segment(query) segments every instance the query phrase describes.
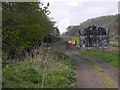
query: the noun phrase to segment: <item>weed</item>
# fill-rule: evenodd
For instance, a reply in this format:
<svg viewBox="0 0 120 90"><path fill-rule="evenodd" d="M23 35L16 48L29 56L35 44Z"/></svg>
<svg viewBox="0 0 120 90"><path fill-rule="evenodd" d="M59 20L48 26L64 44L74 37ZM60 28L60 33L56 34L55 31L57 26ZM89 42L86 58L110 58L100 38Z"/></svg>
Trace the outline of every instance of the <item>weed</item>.
<svg viewBox="0 0 120 90"><path fill-rule="evenodd" d="M48 61L37 59L33 59L22 61L15 61L3 60L2 64L3 66L3 78L2 82L3 88L43 88L41 87L48 88L69 88L74 87L75 80L76 76L75 69L75 62L70 58L61 52L55 51L50 51L49 54L50 54L54 57L51 58L54 59L48 62L50 63L47 63ZM43 76L44 74L44 78Z"/></svg>

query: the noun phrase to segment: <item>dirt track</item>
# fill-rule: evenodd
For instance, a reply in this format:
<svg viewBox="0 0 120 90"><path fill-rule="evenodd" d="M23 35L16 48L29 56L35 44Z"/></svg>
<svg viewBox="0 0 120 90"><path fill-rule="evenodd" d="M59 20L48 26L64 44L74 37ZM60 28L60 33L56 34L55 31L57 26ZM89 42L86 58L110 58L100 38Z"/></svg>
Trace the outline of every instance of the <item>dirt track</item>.
<svg viewBox="0 0 120 90"><path fill-rule="evenodd" d="M65 55L67 55L74 59L76 61L77 65L77 73L78 75L76 83L76 88L118 88L118 70L109 64L105 62L102 60L87 56L82 55L80 54L76 51L71 50L71 51L64 52L67 54ZM107 86L105 82L106 81L102 79L104 78L100 76L101 75L97 73L99 72L96 72L95 68L89 63L89 61L93 62L98 66L106 73L105 75L110 78L110 81L115 85L109 86Z"/></svg>
<svg viewBox="0 0 120 90"><path fill-rule="evenodd" d="M102 60L88 56L82 55L76 50L80 49L75 46L68 45L67 42L69 39L66 38L54 43L51 48L53 48L57 50L63 51L64 53L72 58L76 61L77 67L76 65L77 71L77 78L75 88L118 88L118 69L114 67L110 64L109 64L106 62ZM103 71L97 72L99 68ZM90 63L90 62L95 63L95 66ZM96 67L97 65L97 69Z"/></svg>

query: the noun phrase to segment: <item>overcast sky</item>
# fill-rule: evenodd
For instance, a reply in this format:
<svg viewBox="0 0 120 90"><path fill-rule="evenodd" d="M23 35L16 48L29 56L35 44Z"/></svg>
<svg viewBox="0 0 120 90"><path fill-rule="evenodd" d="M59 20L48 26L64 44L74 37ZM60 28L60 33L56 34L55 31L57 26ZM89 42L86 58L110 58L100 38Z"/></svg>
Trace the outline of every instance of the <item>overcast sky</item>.
<svg viewBox="0 0 120 90"><path fill-rule="evenodd" d="M50 6L49 9L51 12L50 17L51 17L55 18L52 20L56 21L56 25L59 29L61 34L62 33L65 32L67 27L71 25L78 25L83 22L87 20L88 19L96 17L110 15L114 15L118 13L118 1L120 0L45 0L46 2L50 2Z"/></svg>

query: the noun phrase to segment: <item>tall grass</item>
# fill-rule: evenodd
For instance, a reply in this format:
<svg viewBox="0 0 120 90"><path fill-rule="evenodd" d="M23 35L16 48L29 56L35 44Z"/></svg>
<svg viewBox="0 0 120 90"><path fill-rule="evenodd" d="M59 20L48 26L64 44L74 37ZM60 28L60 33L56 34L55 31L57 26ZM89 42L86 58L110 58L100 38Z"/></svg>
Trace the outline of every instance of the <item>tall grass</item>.
<svg viewBox="0 0 120 90"><path fill-rule="evenodd" d="M76 75L75 70L75 62L70 58L61 52L55 51L51 51L49 52L50 54L48 55L52 56L52 58L45 61L45 59L42 60L42 59L35 58L35 59L32 58L28 60L22 61L13 61L3 60L3 83L2 81L3 88L69 88L74 87ZM47 55L47 52L46 53Z"/></svg>

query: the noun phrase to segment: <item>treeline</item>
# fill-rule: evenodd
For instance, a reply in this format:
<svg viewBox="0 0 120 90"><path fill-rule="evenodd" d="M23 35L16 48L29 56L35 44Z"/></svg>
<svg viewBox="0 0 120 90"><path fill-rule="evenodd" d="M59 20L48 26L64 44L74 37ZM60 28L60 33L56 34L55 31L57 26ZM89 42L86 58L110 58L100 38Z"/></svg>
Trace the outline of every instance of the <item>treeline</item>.
<svg viewBox="0 0 120 90"><path fill-rule="evenodd" d="M89 19L82 23L79 24L81 25L72 26L74 25L69 26L67 29L67 31L62 35L69 36L77 36L78 38L79 34L79 30L82 29L83 29L88 26L93 25L99 26L104 28L108 28L110 31L110 38L111 40L115 40L118 39L118 15L111 15L107 16L103 16Z"/></svg>
<svg viewBox="0 0 120 90"><path fill-rule="evenodd" d="M22 59L23 56L24 58L25 53L31 52L30 51L38 46L40 46L42 42L43 42L45 37L46 37L50 34L52 29L54 25L54 22L48 16L50 13L49 8L48 10L49 4L48 2L46 6L44 5L40 2L3 2L2 5L2 42L3 60L6 59Z"/></svg>

